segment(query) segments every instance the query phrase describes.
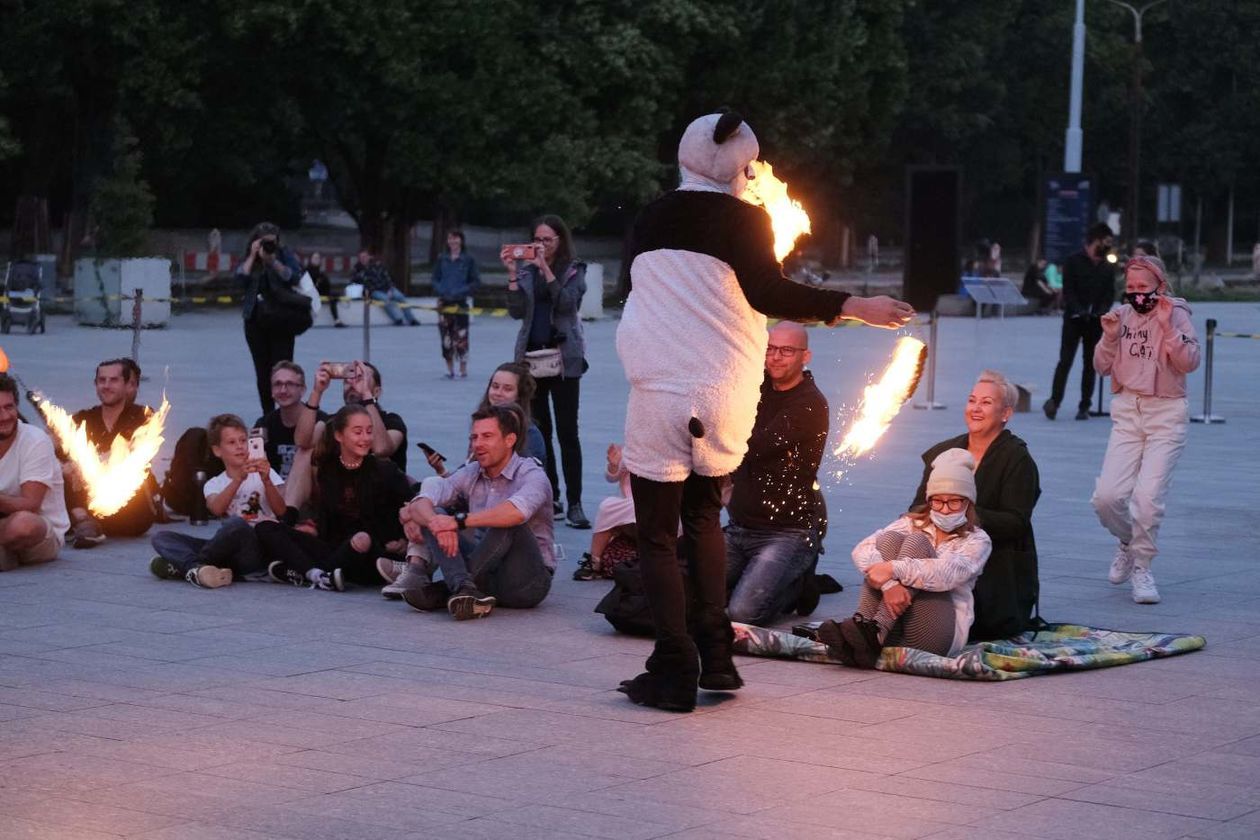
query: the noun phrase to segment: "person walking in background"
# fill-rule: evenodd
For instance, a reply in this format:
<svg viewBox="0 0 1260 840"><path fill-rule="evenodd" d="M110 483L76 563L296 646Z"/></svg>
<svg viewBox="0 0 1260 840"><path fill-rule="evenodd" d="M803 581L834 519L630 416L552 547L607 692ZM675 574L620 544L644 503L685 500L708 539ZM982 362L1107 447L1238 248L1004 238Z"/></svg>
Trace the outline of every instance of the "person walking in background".
<svg viewBox="0 0 1260 840"><path fill-rule="evenodd" d="M469 350L469 315L466 311L448 312L444 310L450 307L466 308L481 285L477 263L465 250L465 234L457 228L447 232L447 251L438 258L433 270L432 285L440 307L438 324L443 358L447 367L447 379L455 379L455 360L459 362L459 377L467 377L467 358Z"/></svg>
<svg viewBox="0 0 1260 840"><path fill-rule="evenodd" d="M1077 348L1081 346L1083 366L1081 382L1081 393L1076 420L1088 420L1090 404L1095 382L1094 350L1101 334L1100 319L1109 309L1115 298L1115 275L1113 265L1106 258L1113 241L1113 231L1104 223L1097 223L1088 230L1084 249L1066 259L1063 268L1063 320L1059 360L1054 372L1051 397L1043 404L1043 410L1048 419L1054 420L1064 397L1067 380Z"/></svg>
<svg viewBox="0 0 1260 840"><path fill-rule="evenodd" d="M1157 549L1155 541L1163 518L1171 476L1187 439L1188 415L1184 377L1199 366L1200 350L1186 301L1170 296L1162 261L1152 256L1132 257L1126 266L1124 304L1101 318L1102 338L1094 352L1094 363L1100 373L1112 376L1111 414L1113 426L1092 502L1102 524L1120 541L1109 571L1109 582L1118 585L1130 580L1135 603L1155 604L1161 600L1149 567Z"/></svg>
<svg viewBox="0 0 1260 840"><path fill-rule="evenodd" d="M293 299L301 296L296 290L303 269L294 253L280 242L280 229L271 222L261 222L250 232L245 257L237 269L237 277L244 287L243 315L245 336L255 369L257 391L263 415L274 409L270 382L271 372L277 362L294 359L295 337L310 326L309 302L304 314Z"/></svg>
<svg viewBox="0 0 1260 840"><path fill-rule="evenodd" d="M386 313L395 326L417 326L419 322L409 308L399 308L398 303L406 303L406 298L401 291L394 286L388 271L382 262L366 249L359 252L358 261L352 275L352 282L362 284L365 294L373 300L383 303Z"/></svg>
<svg viewBox="0 0 1260 840"><path fill-rule="evenodd" d="M522 321L515 348L515 361L524 362L529 351L559 349L562 369L556 375L537 375L537 392L532 403L532 417L543 433L547 449L546 471L553 487L553 511L557 519L567 515L560 501L560 488L553 437L552 407L555 413L554 426L563 464L568 526L589 530L590 524L582 509L582 455L578 429L580 378L589 366L585 356L585 339L579 312L586 289L586 264L576 259L571 232L560 216L544 215L532 227L531 239L539 248L534 258L519 265L505 245L499 256L508 273L508 309L512 317Z"/></svg>
<svg viewBox="0 0 1260 840"><path fill-rule="evenodd" d="M323 267L323 258L321 253L317 251L311 254L304 267L306 272L310 275L314 285L320 296L328 302L330 313L333 319L334 328L344 328L345 324L340 320L338 313L338 302L337 297L333 295L330 278Z"/></svg>

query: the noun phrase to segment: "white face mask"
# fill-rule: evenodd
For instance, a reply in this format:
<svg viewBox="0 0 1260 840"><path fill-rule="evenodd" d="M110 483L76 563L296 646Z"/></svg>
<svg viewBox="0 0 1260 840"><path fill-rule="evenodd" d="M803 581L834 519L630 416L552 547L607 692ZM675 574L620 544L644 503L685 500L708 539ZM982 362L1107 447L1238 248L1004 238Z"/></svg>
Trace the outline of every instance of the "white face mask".
<svg viewBox="0 0 1260 840"><path fill-rule="evenodd" d="M951 514L933 510L930 513L931 521L941 530L947 532L952 532L961 527L966 523L966 509Z"/></svg>

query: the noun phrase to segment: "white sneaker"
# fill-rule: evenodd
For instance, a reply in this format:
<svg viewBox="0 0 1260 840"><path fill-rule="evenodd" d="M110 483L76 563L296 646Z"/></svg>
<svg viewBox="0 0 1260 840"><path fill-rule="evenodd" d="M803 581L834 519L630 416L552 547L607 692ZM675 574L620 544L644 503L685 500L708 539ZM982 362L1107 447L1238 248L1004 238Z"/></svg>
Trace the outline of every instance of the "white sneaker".
<svg viewBox="0 0 1260 840"><path fill-rule="evenodd" d="M418 590L427 584L431 583L431 577L422 570L422 566L418 564L408 563L401 573L392 582L381 589L382 597L393 600L400 599L404 592Z"/></svg>
<svg viewBox="0 0 1260 840"><path fill-rule="evenodd" d="M382 556L377 558L375 566L378 572L387 582L392 583L402 574L407 565L406 561L395 560L391 558Z"/></svg>
<svg viewBox="0 0 1260 840"><path fill-rule="evenodd" d="M1161 598L1155 584L1153 576L1149 569L1137 567L1132 570L1130 578L1132 589L1132 596L1135 603L1142 604L1156 604L1160 602Z"/></svg>
<svg viewBox="0 0 1260 840"><path fill-rule="evenodd" d="M1128 545L1124 543L1119 543L1110 567L1108 578L1111 584L1119 585L1129 580L1134 568L1134 562L1128 551Z"/></svg>

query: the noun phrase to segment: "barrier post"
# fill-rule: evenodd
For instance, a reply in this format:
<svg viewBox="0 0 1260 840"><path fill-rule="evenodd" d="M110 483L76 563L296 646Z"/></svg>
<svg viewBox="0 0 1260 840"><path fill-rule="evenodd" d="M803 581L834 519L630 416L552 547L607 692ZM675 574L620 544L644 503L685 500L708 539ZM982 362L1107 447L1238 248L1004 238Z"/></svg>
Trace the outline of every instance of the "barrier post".
<svg viewBox="0 0 1260 840"><path fill-rule="evenodd" d="M1191 422L1202 423L1206 425L1225 422L1225 417L1212 415L1212 395L1213 377L1214 345L1217 323L1216 319L1207 319L1206 324L1205 354L1204 365L1204 403L1202 415L1190 417Z"/></svg>
<svg viewBox="0 0 1260 840"><path fill-rule="evenodd" d="M372 300L365 286L361 298L363 305L363 322L362 326L363 338L363 361L370 362L370 307Z"/></svg>
<svg viewBox="0 0 1260 840"><path fill-rule="evenodd" d="M926 402L913 404L915 409L930 410L946 409L946 405L935 402L935 381L938 335L938 311L934 308L930 315L929 328L929 339Z"/></svg>
<svg viewBox="0 0 1260 840"><path fill-rule="evenodd" d="M131 358L138 363L138 357L142 325L142 312L143 288L137 288L133 291L132 318L132 335Z"/></svg>

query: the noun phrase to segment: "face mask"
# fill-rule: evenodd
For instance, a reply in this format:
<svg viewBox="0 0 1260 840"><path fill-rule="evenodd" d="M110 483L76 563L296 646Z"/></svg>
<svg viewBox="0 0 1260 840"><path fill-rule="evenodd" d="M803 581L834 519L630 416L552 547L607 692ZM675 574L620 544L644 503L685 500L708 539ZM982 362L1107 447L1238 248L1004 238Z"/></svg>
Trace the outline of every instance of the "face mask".
<svg viewBox="0 0 1260 840"><path fill-rule="evenodd" d="M930 517L935 526L943 531L952 532L962 526L966 523L966 510L951 514L933 510L930 513Z"/></svg>
<svg viewBox="0 0 1260 840"><path fill-rule="evenodd" d="M1146 314L1152 311L1156 306L1158 302L1159 296L1157 292L1136 292L1124 294L1124 299L1134 310L1140 314Z"/></svg>

